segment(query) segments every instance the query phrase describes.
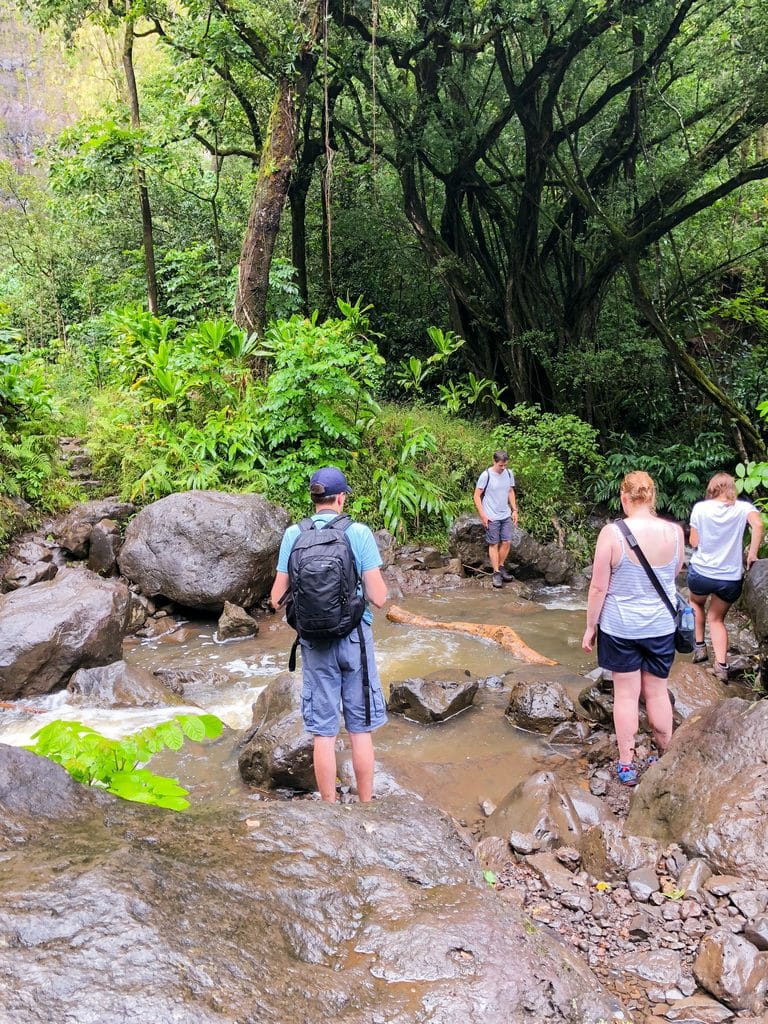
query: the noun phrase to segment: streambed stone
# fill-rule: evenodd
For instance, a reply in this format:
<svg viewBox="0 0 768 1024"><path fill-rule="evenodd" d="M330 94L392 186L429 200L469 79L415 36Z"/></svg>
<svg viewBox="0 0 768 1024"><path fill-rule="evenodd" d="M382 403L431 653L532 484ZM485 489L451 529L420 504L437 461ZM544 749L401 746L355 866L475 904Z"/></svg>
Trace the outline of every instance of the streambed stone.
<svg viewBox="0 0 768 1024"><path fill-rule="evenodd" d="M425 723L439 722L454 716L472 705L479 686L477 679L465 677L448 677L442 674L436 674L423 678L412 678L392 684L387 707L390 712L400 714L413 721Z"/></svg>
<svg viewBox="0 0 768 1024"><path fill-rule="evenodd" d="M721 928L704 937L694 964L694 974L699 983L718 999L734 1010L747 1010L756 1014L763 1008L768 987L768 954L760 952L746 939L733 933L726 928Z"/></svg>
<svg viewBox="0 0 768 1024"><path fill-rule="evenodd" d="M108 664L120 659L122 640L127 631L130 618L130 594L124 583L108 581L84 569L61 570L53 580L15 591L0 597L0 699L13 699L49 693L64 686L76 669Z"/></svg>
<svg viewBox="0 0 768 1024"><path fill-rule="evenodd" d="M130 666L121 660L106 666L78 670L69 681L67 688L74 702L93 707L151 707L177 705L182 702L179 696L157 676L137 666Z"/></svg>
<svg viewBox="0 0 768 1024"><path fill-rule="evenodd" d="M0 912L0 972L5 1013L17 1024L70 1020L90 1024L111 1020L173 1024L226 1024L334 1021L338 1024L404 1024L427 1019L444 1024L532 1023L570 1024L619 1018L622 1009L575 954L542 930L525 927L521 914L491 891L448 817L410 798L392 797L366 805L336 806L308 801L250 803L247 807L179 815L113 801L95 804L93 821L70 821L65 807L60 821L29 827L23 847L12 847L0 864L3 900Z"/></svg>
<svg viewBox="0 0 768 1024"><path fill-rule="evenodd" d="M549 681L519 682L511 692L509 703L505 714L517 727L531 731L549 733L557 726L570 721L575 717L574 706L561 683Z"/></svg>
<svg viewBox="0 0 768 1024"><path fill-rule="evenodd" d="M311 791L317 788L313 764L313 738L305 729L301 712L302 702L302 679L300 674L284 672L270 682L260 694L253 706L252 724L239 741L238 767L243 780L252 785L266 787L283 787Z"/></svg>

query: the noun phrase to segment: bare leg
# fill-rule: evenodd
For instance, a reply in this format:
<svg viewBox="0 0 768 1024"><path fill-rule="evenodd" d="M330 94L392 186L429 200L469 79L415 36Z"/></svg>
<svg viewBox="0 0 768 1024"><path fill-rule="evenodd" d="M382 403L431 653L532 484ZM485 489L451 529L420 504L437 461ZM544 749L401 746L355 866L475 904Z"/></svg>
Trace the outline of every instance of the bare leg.
<svg viewBox="0 0 768 1024"><path fill-rule="evenodd" d="M489 559L493 572L497 572L500 568L499 557L499 545L490 545L488 549Z"/></svg>
<svg viewBox="0 0 768 1024"><path fill-rule="evenodd" d="M506 560L509 553L511 544L507 541L499 543L498 548L498 567L501 568L505 565Z"/></svg>
<svg viewBox="0 0 768 1024"><path fill-rule="evenodd" d="M728 644L728 636L724 621L731 604L712 594L707 614L707 619L713 651L716 659L721 665L726 663Z"/></svg>
<svg viewBox="0 0 768 1024"><path fill-rule="evenodd" d="M357 785L358 794L360 802L371 802L373 791L374 763L375 759L372 738L372 733L350 733L352 752L353 768Z"/></svg>
<svg viewBox="0 0 768 1024"><path fill-rule="evenodd" d="M336 782L337 772L335 746L337 737L314 736L313 761L314 769L319 792L323 801L336 802Z"/></svg>
<svg viewBox="0 0 768 1024"><path fill-rule="evenodd" d="M638 731L639 719L638 703L641 690L641 674L639 669L632 672L613 672L614 697L613 718L619 752L619 761L623 764L631 764L634 754L635 737Z"/></svg>
<svg viewBox="0 0 768 1024"><path fill-rule="evenodd" d="M673 723L673 713L666 680L643 671L642 676L641 687L644 698L648 717L653 733L654 740L660 753L665 751L671 738Z"/></svg>
<svg viewBox="0 0 768 1024"><path fill-rule="evenodd" d="M695 621L695 639L697 643L704 643L705 637L705 607L707 599L707 595L697 595L689 592L690 601L693 609Z"/></svg>

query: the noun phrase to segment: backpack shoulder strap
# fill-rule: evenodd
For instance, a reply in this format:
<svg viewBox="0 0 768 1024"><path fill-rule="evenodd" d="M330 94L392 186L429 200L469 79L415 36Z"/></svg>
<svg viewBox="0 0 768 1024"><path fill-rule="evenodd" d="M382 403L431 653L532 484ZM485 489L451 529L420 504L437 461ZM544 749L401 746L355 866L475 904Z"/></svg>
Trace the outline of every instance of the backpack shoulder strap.
<svg viewBox="0 0 768 1024"><path fill-rule="evenodd" d="M316 528L316 525L312 517L307 517L299 522L298 525L300 532L306 532Z"/></svg>
<svg viewBox="0 0 768 1024"><path fill-rule="evenodd" d="M483 473L486 477L486 480L481 489L481 499L484 498L486 492L488 488L490 481L490 467L481 473L481 480Z"/></svg>
<svg viewBox="0 0 768 1024"><path fill-rule="evenodd" d="M343 532L346 532L353 523L351 516L347 513L340 513L326 524L324 528L332 528L336 529L341 528Z"/></svg>

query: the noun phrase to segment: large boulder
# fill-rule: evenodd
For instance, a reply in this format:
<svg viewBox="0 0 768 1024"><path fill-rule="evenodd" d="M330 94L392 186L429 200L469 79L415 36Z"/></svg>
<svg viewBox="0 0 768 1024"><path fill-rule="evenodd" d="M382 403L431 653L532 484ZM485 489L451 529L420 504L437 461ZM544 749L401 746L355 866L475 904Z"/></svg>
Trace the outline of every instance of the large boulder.
<svg viewBox="0 0 768 1024"><path fill-rule="evenodd" d="M768 558L760 559L754 563L745 578L742 600L742 607L752 621L755 635L760 643L768 643Z"/></svg>
<svg viewBox="0 0 768 1024"><path fill-rule="evenodd" d="M220 612L227 600L248 609L266 595L273 581L280 541L289 520L287 512L257 494L232 494L215 491L193 491L170 495L144 508L129 524L119 559L120 571L149 596L162 595L184 606Z"/></svg>
<svg viewBox="0 0 768 1024"><path fill-rule="evenodd" d="M625 830L637 835L654 837L664 843L677 842L690 857L702 857L715 872L768 881L768 835L765 824L765 809L768 804L768 701L752 702L732 697L688 718L675 733L664 757L645 774L642 784L634 794Z"/></svg>
<svg viewBox="0 0 768 1024"><path fill-rule="evenodd" d="M95 810L91 822L70 821L70 801L63 802L58 821L42 820L24 844L12 843L3 858L0 919L3 1020L31 1024L53 1021L200 1024L333 1021L337 1024L432 1022L436 1024L583 1024L620 1019L621 1008L572 950L491 891L448 817L409 797L392 797L346 808L308 801L249 802L176 816L81 790ZM47 789L72 785L63 770L52 764ZM24 797L39 800L35 790L12 794L15 808Z"/></svg>
<svg viewBox="0 0 768 1024"><path fill-rule="evenodd" d="M571 579L575 572L575 563L571 554L554 544L541 545L522 529L513 525L510 551L507 564L512 564L516 575L521 578L541 576L550 584L562 584ZM452 555L460 559L462 565L479 568L488 567L488 553L484 529L478 515L462 515L455 521L450 533L449 548Z"/></svg>
<svg viewBox="0 0 768 1024"><path fill-rule="evenodd" d="M243 780L252 785L264 787L283 787L312 791L317 788L313 765L313 738L305 729L301 713L302 699L302 679L300 674L284 672L271 681L259 695L253 706L252 723L240 739L238 765Z"/></svg>
<svg viewBox="0 0 768 1024"><path fill-rule="evenodd" d="M72 674L79 668L109 664L121 658L123 638L128 630L131 603L128 589L123 582L105 580L85 569L64 569L53 580L15 591L0 597L0 699L14 699L49 693L64 686Z"/></svg>

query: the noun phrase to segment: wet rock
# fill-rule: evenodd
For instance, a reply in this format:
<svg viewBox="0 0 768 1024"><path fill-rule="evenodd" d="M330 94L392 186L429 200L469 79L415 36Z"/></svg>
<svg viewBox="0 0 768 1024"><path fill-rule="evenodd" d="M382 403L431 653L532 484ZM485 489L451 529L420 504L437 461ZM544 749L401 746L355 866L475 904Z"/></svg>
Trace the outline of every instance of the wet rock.
<svg viewBox="0 0 768 1024"><path fill-rule="evenodd" d="M117 522L111 519L102 519L91 528L88 552L88 568L92 571L101 575L108 576L117 571L117 558L122 542L120 528Z"/></svg>
<svg viewBox="0 0 768 1024"><path fill-rule="evenodd" d="M204 687L208 689L217 689L225 686L229 683L230 678L227 673L206 668L190 668L163 666L153 670L153 674L159 678L174 692L178 694L183 694L186 687Z"/></svg>
<svg viewBox="0 0 768 1024"><path fill-rule="evenodd" d="M130 603L128 587L116 581L106 581L85 569L60 570L53 580L15 591L0 597L0 699L11 699L48 693L62 687L77 669L109 664L120 658L122 640L127 631Z"/></svg>
<svg viewBox="0 0 768 1024"><path fill-rule="evenodd" d="M711 997L703 994L696 994L679 1001L664 1013L664 1018L677 1024L723 1024L733 1018L734 1014L730 1009Z"/></svg>
<svg viewBox="0 0 768 1024"><path fill-rule="evenodd" d="M505 712L507 716L517 727L536 732L548 733L558 725L571 719L575 716L573 704L563 686L557 682L538 681L528 683L524 682L518 683L511 692L509 704Z"/></svg>
<svg viewBox="0 0 768 1024"><path fill-rule="evenodd" d="M7 555L0 566L0 582L3 590L13 590L33 585L54 578L59 567L54 560L54 552L49 544L28 537L12 544Z"/></svg>
<svg viewBox="0 0 768 1024"><path fill-rule="evenodd" d="M482 871L490 870L498 873L507 865L510 856L508 844L498 837L490 836L480 839L473 849L473 854Z"/></svg>
<svg viewBox="0 0 768 1024"><path fill-rule="evenodd" d="M751 619L755 635L760 643L765 644L768 640L768 557L755 561L745 578L741 604L744 611Z"/></svg>
<svg viewBox="0 0 768 1024"><path fill-rule="evenodd" d="M74 506L68 513L49 524L49 532L61 547L75 558L87 558L92 528L97 522L106 519L113 520L119 523L125 522L135 511L135 506L113 497L91 501Z"/></svg>
<svg viewBox="0 0 768 1024"><path fill-rule="evenodd" d="M768 915L762 914L747 924L744 929L744 937L760 951L768 951Z"/></svg>
<svg viewBox="0 0 768 1024"><path fill-rule="evenodd" d="M253 707L252 724L239 740L238 768L244 781L255 786L288 788L311 791L317 788L313 765L313 738L305 729L301 713L302 687L301 675L285 672L270 682L259 695Z"/></svg>
<svg viewBox="0 0 768 1024"><path fill-rule="evenodd" d="M394 537L387 529L380 529L374 532L374 536L382 561L382 569L386 570L393 564L395 556L396 544Z"/></svg>
<svg viewBox="0 0 768 1024"><path fill-rule="evenodd" d="M684 890L687 894L697 893L702 889L707 881L712 875L712 870L704 859L699 857L690 859L678 876L679 887Z"/></svg>
<svg viewBox="0 0 768 1024"><path fill-rule="evenodd" d="M730 698L689 718L676 732L665 755L647 776L634 795L626 824L627 832L655 837L665 843L676 841L689 855L702 857L717 872L768 881L768 845L765 841L765 807L768 800L768 702L751 703L737 698Z"/></svg>
<svg viewBox="0 0 768 1024"><path fill-rule="evenodd" d="M67 688L74 702L92 707L152 707L173 705L181 703L179 697L156 676L137 666L129 666L123 661L116 661L110 665L78 670L69 681Z"/></svg>
<svg viewBox="0 0 768 1024"><path fill-rule="evenodd" d="M575 573L575 563L571 554L553 544L541 545L522 529L513 525L509 561L516 566L515 574L522 578L541 575L551 584L566 583ZM454 522L449 539L449 548L452 555L460 559L464 566L481 568L488 566L488 551L485 539L485 532L479 517L471 515L462 515Z"/></svg>
<svg viewBox="0 0 768 1024"><path fill-rule="evenodd" d="M649 865L630 871L627 875L627 880L628 888L633 898L639 902L647 902L652 893L659 890L659 880L653 867Z"/></svg>
<svg viewBox="0 0 768 1024"><path fill-rule="evenodd" d="M621 968L647 981L665 988L677 986L682 976L682 965L679 953L673 950L658 949L645 952L639 952L631 953L622 959Z"/></svg>
<svg viewBox="0 0 768 1024"><path fill-rule="evenodd" d="M403 715L413 721L428 723L444 721L471 706L478 689L478 683L475 679L463 677L458 679L440 673L423 678L413 678L392 684L387 707L390 712Z"/></svg>
<svg viewBox="0 0 768 1024"><path fill-rule="evenodd" d="M226 600L222 614L218 620L216 634L218 640L252 637L258 634L259 626L255 619L243 608Z"/></svg>
<svg viewBox="0 0 768 1024"><path fill-rule="evenodd" d="M543 883L546 891L558 894L569 893L583 898L586 894L574 885L574 877L571 871L564 867L550 851L543 851L529 855L526 859L527 865L531 867Z"/></svg>
<svg viewBox="0 0 768 1024"><path fill-rule="evenodd" d="M756 1014L763 1006L768 986L768 954L760 952L746 939L722 928L704 936L694 963L694 975L701 986L733 1010L747 1010Z"/></svg>
<svg viewBox="0 0 768 1024"><path fill-rule="evenodd" d="M283 1021L396 1024L428 1019L445 1024L489 1022L567 1024L620 1018L622 1009L574 954L543 930L532 935L519 912L489 889L447 817L409 798L396 797L346 809L309 801L250 803L247 816L220 811L184 816L123 804L110 811L110 827L62 824L56 843L47 848L44 832L34 845L12 850L4 863L0 928L15 941L0 944L4 1011L15 1024L39 1024L43 1021L141 1021L168 1024L227 1024Z"/></svg>
<svg viewBox="0 0 768 1024"><path fill-rule="evenodd" d="M586 722L576 719L556 725L547 738L548 742L555 745L560 744L568 745L573 744L582 744L589 738L590 732L590 727Z"/></svg>
<svg viewBox="0 0 768 1024"><path fill-rule="evenodd" d="M50 826L50 821L75 822L89 820L102 807L110 805L112 801L99 790L84 786L76 781L61 767L50 760L20 748L0 744L0 849L10 848L33 832L41 833Z"/></svg>
<svg viewBox="0 0 768 1024"><path fill-rule="evenodd" d="M768 893L764 890L759 891L737 891L729 893L731 902L746 919L756 918L765 911L768 904Z"/></svg>
<svg viewBox="0 0 768 1024"><path fill-rule="evenodd" d="M634 915L629 921L628 928L630 938L640 941L648 939L657 934L659 930L660 926L659 920L646 910L642 910Z"/></svg>
<svg viewBox="0 0 768 1024"><path fill-rule="evenodd" d="M279 544L288 521L287 512L255 494L231 494L215 491L194 491L170 495L144 508L129 524L119 559L121 572L149 596L162 595L185 606L220 612L226 600L247 608L266 595L273 581Z"/></svg>
<svg viewBox="0 0 768 1024"><path fill-rule="evenodd" d="M646 867L654 867L659 855L659 844L651 840L633 835L625 835L618 823L609 821L595 826L586 831L580 843L583 868L596 878L607 881L623 880L631 871Z"/></svg>
<svg viewBox="0 0 768 1024"><path fill-rule="evenodd" d="M485 821L483 829L485 835L497 835L508 839L513 832L518 834L523 845L528 844L534 849L552 848L561 845L577 845L585 826L591 826L596 818L611 820L613 816L603 803L573 784L565 782L552 772L538 772L517 785L501 802L492 815Z"/></svg>

